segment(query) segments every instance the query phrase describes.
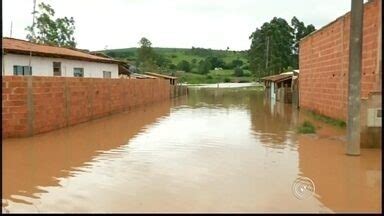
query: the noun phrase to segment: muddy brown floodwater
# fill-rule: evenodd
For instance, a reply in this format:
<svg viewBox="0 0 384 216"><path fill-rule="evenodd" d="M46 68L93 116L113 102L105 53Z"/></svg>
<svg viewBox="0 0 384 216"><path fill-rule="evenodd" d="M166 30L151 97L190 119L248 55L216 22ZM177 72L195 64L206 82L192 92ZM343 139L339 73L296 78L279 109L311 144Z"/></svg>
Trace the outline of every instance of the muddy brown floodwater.
<svg viewBox="0 0 384 216"><path fill-rule="evenodd" d="M302 111L297 110L286 104L268 102L261 91L254 88L190 88L189 96L166 102L158 103L82 124L29 138L2 140L3 167L2 172L2 211L11 212L381 212L381 151L377 149L362 149L360 157L345 156L344 152L345 130L318 122ZM300 199L295 196L292 185L298 177L308 177L316 187L313 195ZM296 133L296 125L308 118L317 128L317 135L300 135Z"/></svg>

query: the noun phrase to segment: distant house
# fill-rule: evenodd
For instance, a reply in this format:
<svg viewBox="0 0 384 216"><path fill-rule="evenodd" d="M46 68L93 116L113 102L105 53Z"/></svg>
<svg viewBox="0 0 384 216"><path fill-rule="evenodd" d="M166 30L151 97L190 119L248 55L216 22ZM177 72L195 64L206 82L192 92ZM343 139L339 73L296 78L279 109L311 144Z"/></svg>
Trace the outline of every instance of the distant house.
<svg viewBox="0 0 384 216"><path fill-rule="evenodd" d="M158 77L156 77L148 75L136 73L131 73L129 77L131 79L158 79Z"/></svg>
<svg viewBox="0 0 384 216"><path fill-rule="evenodd" d="M150 75L151 76L160 78L169 80L170 84L172 85L176 85L177 83L177 77L165 75L163 74L154 73L150 72L145 72L146 75Z"/></svg>
<svg viewBox="0 0 384 216"><path fill-rule="evenodd" d="M296 104L297 102L295 96L297 95L298 87L297 89L298 83L298 78L299 70L294 70L292 71L283 73L275 75L264 77L261 80L263 81L266 88L266 96L272 101L278 101L286 103L292 103L293 100Z"/></svg>
<svg viewBox="0 0 384 216"><path fill-rule="evenodd" d="M82 51L75 49L39 44L12 38L2 38L3 50L2 58L3 62L2 75L21 75L44 76L80 77L105 78L118 78L119 65L121 62L100 54L93 54L90 52Z"/></svg>

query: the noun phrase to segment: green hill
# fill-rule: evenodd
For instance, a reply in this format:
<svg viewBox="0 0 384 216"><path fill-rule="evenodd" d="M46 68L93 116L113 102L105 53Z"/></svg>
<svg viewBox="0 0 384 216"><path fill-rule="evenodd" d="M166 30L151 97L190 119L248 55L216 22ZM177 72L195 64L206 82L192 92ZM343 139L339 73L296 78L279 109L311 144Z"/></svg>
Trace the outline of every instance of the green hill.
<svg viewBox="0 0 384 216"><path fill-rule="evenodd" d="M229 82L249 82L253 80L253 76L249 70L249 63L246 51L215 50L211 49L195 48L188 49L186 48L164 48L152 47L155 53L163 58L167 59L170 63L166 68L161 68L160 73L178 75L180 82L195 83L206 83ZM125 48L123 49L114 49L98 51L117 59L129 61L135 64L137 57L137 52L138 48ZM223 70L214 70L216 66L212 65L208 73L204 74L199 73L198 69L199 61L204 60L211 59L214 58L216 62L221 62ZM183 71L178 64L183 61L187 61L190 65L190 71L174 73L177 71ZM242 75L235 74L235 67L238 66L242 69Z"/></svg>
<svg viewBox="0 0 384 216"><path fill-rule="evenodd" d="M176 65L183 60L185 60L191 63L194 58L197 62L203 60L209 56L216 56L222 58L226 63L230 63L233 60L237 59L241 60L245 63L249 62L246 56L246 51L231 51L221 50L203 49L197 48L193 49L183 48L162 48L154 47L153 49L155 53L160 54L166 57L172 61L172 63ZM98 51L117 59L135 61L137 57L137 48L132 48L113 49Z"/></svg>

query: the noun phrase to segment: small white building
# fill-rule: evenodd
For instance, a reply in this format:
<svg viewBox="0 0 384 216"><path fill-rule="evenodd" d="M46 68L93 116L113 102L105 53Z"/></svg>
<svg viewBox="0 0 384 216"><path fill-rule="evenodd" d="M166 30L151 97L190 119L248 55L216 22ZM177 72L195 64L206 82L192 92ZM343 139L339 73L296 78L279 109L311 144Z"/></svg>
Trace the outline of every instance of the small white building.
<svg viewBox="0 0 384 216"><path fill-rule="evenodd" d="M3 38L2 41L3 45L2 60L3 66L2 71L2 75L21 75L44 76L82 77L101 78L119 78L118 74L120 61L95 55L74 49L38 44L22 40L11 38Z"/></svg>

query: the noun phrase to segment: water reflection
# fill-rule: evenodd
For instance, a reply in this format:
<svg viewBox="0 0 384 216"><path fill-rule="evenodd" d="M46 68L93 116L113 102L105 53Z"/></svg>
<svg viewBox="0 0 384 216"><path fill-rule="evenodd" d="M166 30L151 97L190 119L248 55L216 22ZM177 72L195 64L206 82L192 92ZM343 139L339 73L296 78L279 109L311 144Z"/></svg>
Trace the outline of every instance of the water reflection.
<svg viewBox="0 0 384 216"><path fill-rule="evenodd" d="M250 98L252 106L250 106L250 111L252 124L252 128L255 134L263 145L272 148L283 149L288 146L293 149L297 148L296 147L296 137L295 130L296 128L298 115L297 110L292 108L293 105L276 102L271 101L264 97L264 93L259 93Z"/></svg>
<svg viewBox="0 0 384 216"><path fill-rule="evenodd" d="M205 107L209 107L214 108L214 107L223 108L237 108L248 109L251 103L250 101L253 96L259 92L258 95L262 94L259 89L251 88L190 88L189 91L188 101L186 105L195 108Z"/></svg>
<svg viewBox="0 0 384 216"><path fill-rule="evenodd" d="M309 136L302 135L299 139L299 162L300 170L303 175L312 179L316 186L316 191L319 196L319 200L326 206L336 212L381 212L381 158L380 151L376 149L362 149L359 157L346 156L343 148L345 143L339 140L327 139L314 139Z"/></svg>
<svg viewBox="0 0 384 216"><path fill-rule="evenodd" d="M20 203L31 204L26 198L38 198L39 194L47 192L41 189L41 186L60 186L59 179L75 175L75 169L80 170L89 166L88 162L98 155L102 155L104 151L116 148L126 143L131 138L137 134L144 126L153 122L158 118L169 115L170 109L170 101L160 103L143 107L129 112L111 116L68 128L28 138L14 139L3 140L2 146L3 160L3 188L2 197L3 199Z"/></svg>
<svg viewBox="0 0 384 216"><path fill-rule="evenodd" d="M189 90L189 96L135 110L73 127L29 138L3 140L3 206L11 212L158 212L322 212L357 210L379 211L381 184L380 153L373 149L354 159L342 156L343 140L326 138L343 135L343 131L316 122L316 126L320 127L318 136L305 136L296 134L295 129L298 123L309 117L288 105L279 103L271 104L264 97L264 92L254 88L237 89L233 88L198 88ZM292 194L291 187L297 176L306 176L312 179L317 187L315 196L301 201ZM346 188L355 188L347 192Z"/></svg>

